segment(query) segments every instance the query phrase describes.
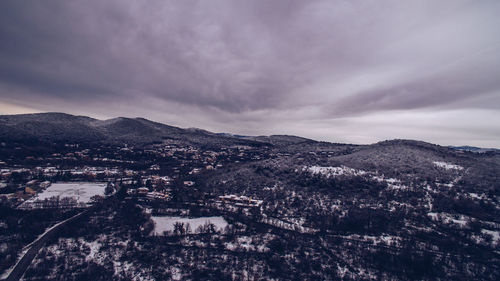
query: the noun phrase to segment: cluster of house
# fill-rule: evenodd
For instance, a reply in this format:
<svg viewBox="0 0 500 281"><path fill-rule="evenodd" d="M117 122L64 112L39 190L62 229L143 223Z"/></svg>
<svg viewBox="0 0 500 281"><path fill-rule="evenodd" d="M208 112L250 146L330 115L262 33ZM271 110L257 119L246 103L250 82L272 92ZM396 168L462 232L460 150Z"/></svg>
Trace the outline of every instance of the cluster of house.
<svg viewBox="0 0 500 281"><path fill-rule="evenodd" d="M227 195L219 196L214 200L210 203L209 203L211 207L227 212L234 212L232 213L241 212L248 216L253 215L255 210L262 214L262 210L263 200L254 199L250 197L246 196L242 196L233 194Z"/></svg>
<svg viewBox="0 0 500 281"><path fill-rule="evenodd" d="M144 152L153 154L159 157L167 157L181 161L189 161L190 165L194 159L201 166L198 168L194 168L189 174L195 174L201 172L203 169L208 170L212 170L220 168L223 166L222 162L235 156L242 159L244 158L256 160L260 160L260 156L251 156L249 150L255 149L248 146L239 146L223 147L218 151L206 150L202 150L189 146L182 147L170 144L154 144L149 149L145 149ZM235 163L240 161L232 159Z"/></svg>
<svg viewBox="0 0 500 281"><path fill-rule="evenodd" d="M27 182L25 187L24 188L25 193L27 193L31 195L35 195L38 191L42 190L50 186L51 182L49 181L45 181L41 182L37 180L32 180L28 182Z"/></svg>
<svg viewBox="0 0 500 281"><path fill-rule="evenodd" d="M49 181L30 180L25 184L18 186L15 191L7 193L0 194L0 197L2 197L2 201L9 201L14 204L17 204L23 202L28 199L35 195L42 190L50 186L51 182ZM7 184L4 182L0 182L0 189L7 188Z"/></svg>
<svg viewBox="0 0 500 281"><path fill-rule="evenodd" d="M263 204L263 200L258 200L250 198L252 197L233 195L235 194L230 194L232 195L227 195L219 196L219 202L223 203L224 204L232 205L238 207L259 207Z"/></svg>
<svg viewBox="0 0 500 281"><path fill-rule="evenodd" d="M144 187L139 187L141 188L133 189L129 189L127 192L129 196L131 196L143 198L151 200L163 201L167 201L171 198L169 189L165 189L161 191L151 191L150 188Z"/></svg>
<svg viewBox="0 0 500 281"><path fill-rule="evenodd" d="M102 167L97 167L85 166L80 168L66 169L60 169L56 167L52 166L47 167L35 167L31 169L24 168L20 168L12 169L8 168L0 169L0 177L5 178L9 177L14 173L20 173L18 174L26 173L30 173L38 175L42 174L43 176L48 177L53 177L59 174L63 174L68 173L75 176L88 176L92 177L103 176L114 176L119 175L123 172L116 168Z"/></svg>
<svg viewBox="0 0 500 281"><path fill-rule="evenodd" d="M67 144L66 147L76 149L72 152L56 153L42 157L26 156L27 160L34 160L45 163L57 163L61 160L81 160L97 162L103 162L98 166L88 165L71 168L64 168L54 165L32 167L41 164L35 164L29 168L21 167L9 167L5 161L0 161L0 194L14 203L25 200L36 194L46 184L32 179L45 179L56 182L61 181L76 180L112 182L117 181L124 185L137 186L143 186L149 190L136 191L139 196L164 200L168 200L169 195L168 188L172 183L173 178L180 178L181 174L194 175L207 171L222 168L225 161L234 161L240 157L250 159L251 154L248 150L253 148L241 146L226 147L216 151L198 149L190 146L184 146L173 144L156 144L146 148L123 147L111 148L81 149L78 144ZM169 157L178 160L175 167L168 171L172 178L166 177L159 176L163 168L157 164L153 164L143 171L132 170L119 165L109 167L110 163L136 163L128 158L129 154L132 158L135 152L153 154L160 157ZM231 202L238 205L258 206L258 201L242 198L225 198L226 202ZM194 187L196 183L188 178L181 182L186 187Z"/></svg>

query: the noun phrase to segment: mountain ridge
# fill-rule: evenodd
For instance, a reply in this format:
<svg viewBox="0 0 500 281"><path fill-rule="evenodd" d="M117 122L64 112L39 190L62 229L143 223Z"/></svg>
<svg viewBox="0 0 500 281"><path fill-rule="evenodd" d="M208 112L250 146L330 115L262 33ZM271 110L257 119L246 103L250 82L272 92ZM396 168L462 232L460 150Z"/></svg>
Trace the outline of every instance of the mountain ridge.
<svg viewBox="0 0 500 281"><path fill-rule="evenodd" d="M106 142L144 143L159 142L167 139L191 142L198 145L209 144L215 144L227 141L245 145L257 145L286 146L316 144L322 143L329 145L354 145L320 141L293 135L246 136L227 133L216 133L198 128L182 128L150 120L140 117L119 117L102 120L86 116L57 112L45 112L43 113L0 115L0 138L18 141L38 141L59 142L63 141ZM468 146L455 147L451 146L443 146L423 141L403 139L383 140L373 144L363 144L358 146L373 146L402 145L417 146L429 149L446 149L464 152L498 152L498 149L490 149Z"/></svg>
<svg viewBox="0 0 500 281"><path fill-rule="evenodd" d="M221 139L221 137L206 131L194 131L180 128L152 121L142 118L136 118L120 117L103 120L93 118L85 116L76 116L70 114L49 112L51 113L22 114L16 115L0 115L0 138L9 139L17 141L35 140L53 142L69 141L100 142L115 142L138 143L157 142L166 139L189 141L200 144L203 143L198 139L201 135L206 138L208 142L215 142L215 138ZM244 140L239 139L235 142L240 142Z"/></svg>

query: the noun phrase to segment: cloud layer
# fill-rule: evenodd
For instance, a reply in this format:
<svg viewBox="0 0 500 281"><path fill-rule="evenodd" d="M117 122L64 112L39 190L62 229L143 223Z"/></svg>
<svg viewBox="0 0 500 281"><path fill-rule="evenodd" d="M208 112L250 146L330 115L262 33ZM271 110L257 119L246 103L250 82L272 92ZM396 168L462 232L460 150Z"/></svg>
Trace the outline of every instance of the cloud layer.
<svg viewBox="0 0 500 281"><path fill-rule="evenodd" d="M7 1L0 2L0 112L7 113L30 111L62 111L99 117L142 116L180 126L195 126L220 131L251 134L288 133L332 141L371 142L383 139L408 137L446 144L470 144L500 147L500 126L484 118L500 118L500 1L293 1L133 1L129 0L99 1Z"/></svg>

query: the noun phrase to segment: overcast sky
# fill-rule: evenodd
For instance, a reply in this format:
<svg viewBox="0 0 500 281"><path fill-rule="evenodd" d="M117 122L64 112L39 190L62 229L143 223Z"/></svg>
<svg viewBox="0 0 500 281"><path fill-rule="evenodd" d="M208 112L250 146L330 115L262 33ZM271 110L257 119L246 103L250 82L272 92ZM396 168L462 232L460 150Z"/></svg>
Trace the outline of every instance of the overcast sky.
<svg viewBox="0 0 500 281"><path fill-rule="evenodd" d="M36 1L2 0L0 4L0 114L54 111L91 116L102 119L120 116L143 117L181 127L198 127L214 131L256 135L289 134L336 142L367 143L396 138L418 139L446 145L471 145L500 148L500 1L423 0L407 1L396 0L288 1L200 1L132 0Z"/></svg>

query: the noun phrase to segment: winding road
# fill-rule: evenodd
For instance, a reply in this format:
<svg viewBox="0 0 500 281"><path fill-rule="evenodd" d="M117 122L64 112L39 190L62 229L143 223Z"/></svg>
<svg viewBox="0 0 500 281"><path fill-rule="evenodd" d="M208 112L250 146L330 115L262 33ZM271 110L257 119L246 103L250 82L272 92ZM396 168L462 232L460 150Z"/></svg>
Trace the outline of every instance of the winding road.
<svg viewBox="0 0 500 281"><path fill-rule="evenodd" d="M58 223L48 229L40 236L34 241L30 244L25 247L30 247L23 256L19 260L14 266L5 280L6 281L16 281L20 280L31 263L40 250L44 245L47 240L53 236L56 232L69 223L77 219L90 212L94 208L90 208L61 222Z"/></svg>

